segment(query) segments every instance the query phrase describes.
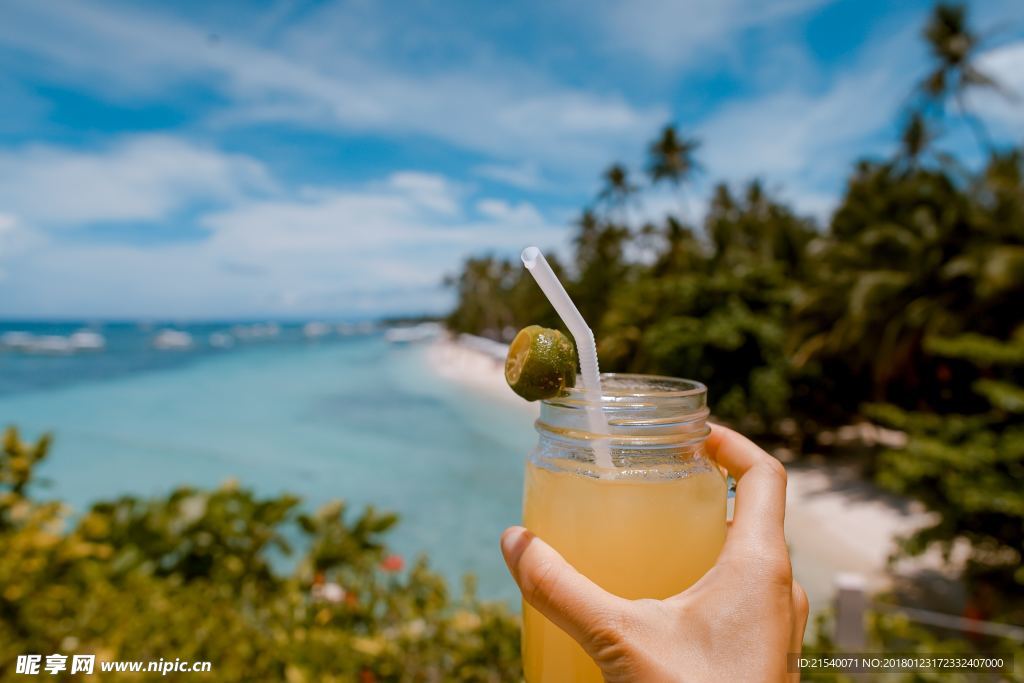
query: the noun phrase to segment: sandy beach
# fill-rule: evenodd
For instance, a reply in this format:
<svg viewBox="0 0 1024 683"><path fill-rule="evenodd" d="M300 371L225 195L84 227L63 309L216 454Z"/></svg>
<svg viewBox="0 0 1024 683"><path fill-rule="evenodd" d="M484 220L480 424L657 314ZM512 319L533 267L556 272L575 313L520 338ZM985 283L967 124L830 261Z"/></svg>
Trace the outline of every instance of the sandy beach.
<svg viewBox="0 0 1024 683"><path fill-rule="evenodd" d="M426 350L428 363L433 371L444 379L506 404L513 409L536 415L540 405L524 401L511 390L505 380L503 372L506 346L492 341L468 335L460 335L459 337L443 336L432 341Z"/></svg>
<svg viewBox="0 0 1024 683"><path fill-rule="evenodd" d="M927 522L930 517L919 504L892 496L859 478L853 468L833 465L796 463L787 465L788 475L786 530L796 577L808 593L813 613L826 608L831 604L836 575L855 572L863 577L871 591L885 589L901 573L908 573L921 569L921 562L888 568L888 558L895 549L895 540ZM442 379L459 384L483 397L506 404L509 408L537 415L538 407L520 400L506 385L503 375L503 349L500 345L466 336L456 338L442 337L432 342L427 350L428 363Z"/></svg>

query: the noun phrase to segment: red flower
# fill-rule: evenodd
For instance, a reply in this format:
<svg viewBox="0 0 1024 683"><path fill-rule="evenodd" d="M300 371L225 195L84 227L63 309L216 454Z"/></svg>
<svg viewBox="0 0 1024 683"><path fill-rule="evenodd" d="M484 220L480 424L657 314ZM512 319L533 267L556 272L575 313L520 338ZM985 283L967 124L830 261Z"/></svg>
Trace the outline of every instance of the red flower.
<svg viewBox="0 0 1024 683"><path fill-rule="evenodd" d="M404 567L404 559L399 555L394 554L386 557L384 559L380 564L381 569L388 572L400 572Z"/></svg>
<svg viewBox="0 0 1024 683"><path fill-rule="evenodd" d="M376 676L371 670L367 669L362 669L359 675L360 683L376 683Z"/></svg>

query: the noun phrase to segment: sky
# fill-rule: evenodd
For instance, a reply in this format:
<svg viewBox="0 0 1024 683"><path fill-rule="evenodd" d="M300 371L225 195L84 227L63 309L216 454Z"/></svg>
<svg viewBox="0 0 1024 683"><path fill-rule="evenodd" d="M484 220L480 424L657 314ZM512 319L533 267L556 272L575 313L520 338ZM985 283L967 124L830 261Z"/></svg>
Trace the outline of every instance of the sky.
<svg viewBox="0 0 1024 683"><path fill-rule="evenodd" d="M573 219L598 191L600 172L615 160L642 170L645 146L668 123L699 139L701 172L686 198L696 220L711 183L759 179L803 213L824 221L842 191L844 177L857 157L891 152L899 114L929 62L919 36L930 2L873 0L553 0L506 3L399 1L128 2L7 0L0 7L0 318L157 319L349 318L444 311L453 299L440 282L471 254L513 255L529 244L565 251ZM973 21L990 42L981 64L1009 88L1024 95L1024 9L1017 0L989 0L971 4ZM973 102L999 140L1024 138L1024 104L984 96ZM657 193L639 211L653 217L681 200ZM971 142L952 129L945 144L971 158Z"/></svg>

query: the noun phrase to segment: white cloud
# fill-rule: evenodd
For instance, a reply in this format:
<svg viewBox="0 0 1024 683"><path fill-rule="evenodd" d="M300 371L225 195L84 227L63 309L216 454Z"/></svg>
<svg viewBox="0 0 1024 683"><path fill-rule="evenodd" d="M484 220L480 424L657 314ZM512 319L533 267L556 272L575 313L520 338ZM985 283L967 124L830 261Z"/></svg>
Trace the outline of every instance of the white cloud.
<svg viewBox="0 0 1024 683"><path fill-rule="evenodd" d="M1005 126L1010 134L1018 136L1024 134L1024 41L1018 41L990 51L982 56L978 63L979 69L991 76L1007 91L1008 97L993 92L978 93L972 98L972 102L983 117L1001 126Z"/></svg>
<svg viewBox="0 0 1024 683"><path fill-rule="evenodd" d="M714 175L733 182L759 177L765 178L801 211L825 221L842 191L842 181L857 158L888 153L896 143L898 120L919 78L927 70L918 51L905 47L916 40L916 24L903 27L868 42L859 58L829 79L824 90L811 87L773 88L751 98L729 102L696 127L698 137L702 140L701 159ZM1016 42L985 54L979 65L1011 90L1024 98L1024 43ZM993 93L984 93L973 100L980 114L1014 136L1024 131L1024 110L1019 99L1010 101ZM973 140L957 137L955 128L943 141L944 147L956 149L967 159L976 152Z"/></svg>
<svg viewBox="0 0 1024 683"><path fill-rule="evenodd" d="M662 186L645 193L638 201L633 202L627 207L628 219L632 225L639 227L646 223L661 224L668 216L681 217L684 222L697 226L702 222L707 211L707 193L703 188L698 192L689 187L673 188Z"/></svg>
<svg viewBox="0 0 1024 683"><path fill-rule="evenodd" d="M8 275L4 262L11 262L16 258L21 257L25 252L45 244L46 238L42 233L32 230L21 224L15 216L8 214L0 213L0 282L6 280ZM0 302L5 290L0 286Z"/></svg>
<svg viewBox="0 0 1024 683"><path fill-rule="evenodd" d="M479 213L487 218L511 225L519 226L519 229L527 229L537 226L544 226L544 220L534 206L526 202L520 202L513 204L500 199L489 198L478 201L476 207Z"/></svg>
<svg viewBox="0 0 1024 683"><path fill-rule="evenodd" d="M754 95L726 103L695 127L701 141L700 158L713 177L735 183L758 177L766 179L784 198L791 199L798 211L825 219L842 191L842 181L857 158L887 151L896 139L894 126L922 68L916 50L906 48L916 40L916 25L904 25L869 40L858 57L819 85L816 80L766 88Z"/></svg>
<svg viewBox="0 0 1024 683"><path fill-rule="evenodd" d="M178 138L144 134L85 151L36 145L0 152L0 315L225 315L308 314L435 309L447 302L437 283L467 255L487 248L513 255L526 243L562 248L570 234L553 208L474 194L473 186L436 173L409 169L342 186L280 187L258 161ZM183 101L179 88L197 86L218 95L196 109L189 131L250 121L280 122L404 141L418 135L470 150L474 175L526 190L564 192L567 178L592 177L611 160L642 153L643 144L669 116L666 107L636 104L593 86L570 86L507 57L451 60L447 64L399 63L373 51L387 51L393 36L348 17L340 24L314 8L286 30L277 24L220 31L215 41L201 18L178 19L124 5L16 0L5 5L0 44L17 57L28 82L39 74L124 103ZM703 214L710 180L738 182L761 175L801 210L825 216L855 155L879 149L920 66L910 45L918 45L916 21L895 34L866 42L860 57L829 74L820 73L798 41L765 52L743 81L752 94L726 102L688 129L704 142L698 156L708 171L682 199L673 192L656 192L631 210L631 219L658 218L684 204L695 221ZM786 31L781 19L795 17L828 0L689 0L589 5L582 22L599 21L611 48L672 69L732 56L738 35L752 27ZM155 221L171 229L175 216L185 212L209 232L205 239L150 247L69 240L66 228L91 222ZM985 54L982 65L1023 94L1024 52L1018 43ZM1020 131L1021 107L978 100L981 110ZM409 27L429 35L432 27Z"/></svg>
<svg viewBox="0 0 1024 683"><path fill-rule="evenodd" d="M401 171L393 174L389 179L389 185L420 206L442 214L451 215L457 215L460 209L458 188L443 176L421 172Z"/></svg>
<svg viewBox="0 0 1024 683"><path fill-rule="evenodd" d="M37 248L47 242L47 238L42 232L28 228L15 215L0 213L0 263L4 259L9 258L33 248Z"/></svg>
<svg viewBox="0 0 1024 683"><path fill-rule="evenodd" d="M22 1L5 10L8 18L0 24L0 43L26 52L55 78L72 79L106 91L111 97L156 96L181 83L212 83L231 100L218 120L225 125L247 120L278 121L357 132L382 131L424 135L473 150L564 166L601 164L616 150L636 144L668 116L662 107L637 108L612 93L593 93L561 85L516 64L483 67L470 62L441 71L403 70L361 56L343 34L335 34L325 50L316 54L288 43L265 47L229 34L211 42L207 30L164 16L73 2L36 3Z"/></svg>
<svg viewBox="0 0 1024 683"><path fill-rule="evenodd" d="M533 205L484 198L475 204L475 216L465 216L459 200L467 190L444 176L404 171L380 180L344 188L314 187L276 194L273 198L242 198L228 206L208 212L198 220L211 232L205 240L153 246L94 244L56 239L25 252L25 258L0 261L7 274L0 297L0 315L146 316L315 315L443 309L451 300L439 285L444 274L456 271L464 257L485 247L512 255L528 242L563 247L568 234L566 227L549 221ZM0 248L13 219L0 223Z"/></svg>
<svg viewBox="0 0 1024 683"><path fill-rule="evenodd" d="M27 252L45 247L49 241L45 233L30 227L13 215L0 213L0 266L6 260L21 256Z"/></svg>
<svg viewBox="0 0 1024 683"><path fill-rule="evenodd" d="M16 219L12 216L0 214L0 237L13 233L17 223Z"/></svg>
<svg viewBox="0 0 1024 683"><path fill-rule="evenodd" d="M368 259L378 264L392 261L407 265L423 263L430 254L450 264L480 246L499 249L516 248L532 238L546 241L562 239L564 229L547 221L535 207L525 202L512 205L502 200L482 199L476 205L480 220L465 218L460 210L448 212L462 188L443 177L417 174L415 183L410 184L411 173L394 173L387 181L349 189L318 192L307 197L258 201L214 212L201 220L212 232L209 247L238 261L278 265L292 257L296 266L315 276L344 278L337 265L345 262L349 273L364 272L369 279L376 275L362 265ZM437 263L424 268L397 269L395 273L428 273L433 283L439 275ZM423 202L422 187L432 186L433 201Z"/></svg>
<svg viewBox="0 0 1024 683"><path fill-rule="evenodd" d="M37 146L0 154L0 273L0 315L65 316L205 316L285 314L336 314L444 308L450 295L439 287L443 274L456 271L462 259L482 248L515 254L528 241L560 247L568 236L565 226L547 219L533 204L472 196L472 188L442 175L407 169L381 178L345 186L282 187L254 160L164 136L128 136L96 152ZM171 226L176 212L188 209L190 219L207 231L189 240L155 244L93 243L68 235L73 227L96 222L152 221Z"/></svg>
<svg viewBox="0 0 1024 683"><path fill-rule="evenodd" d="M773 92L755 99L733 103L724 107L698 129L706 164L717 173L732 178L764 174L773 178L811 171L823 161L832 165L849 161L843 152L862 144L865 136L879 130L893 120L904 84L893 78L887 68L841 75L825 93L814 94L793 90Z"/></svg>
<svg viewBox="0 0 1024 683"><path fill-rule="evenodd" d="M271 183L262 165L244 156L227 154L167 136L141 136L125 139L107 148L96 151L81 151L38 145L0 153L0 206L34 225L73 226L102 221L149 220L166 219L177 210L199 201L236 199L249 191L269 189Z"/></svg>
<svg viewBox="0 0 1024 683"><path fill-rule="evenodd" d="M542 187L544 180L536 163L529 162L524 162L517 164L504 164L496 163L479 165L473 169L474 173L481 177L497 181L521 189L532 190Z"/></svg>
<svg viewBox="0 0 1024 683"><path fill-rule="evenodd" d="M706 60L711 56L726 54L734 47L736 34L744 30L767 25L802 14L832 0L775 0L771 2L760 0L637 0L630 2L610 0L595 7L590 2L580 16L595 18L601 25L610 44L614 47L640 56L656 65L667 67L678 66L690 60Z"/></svg>

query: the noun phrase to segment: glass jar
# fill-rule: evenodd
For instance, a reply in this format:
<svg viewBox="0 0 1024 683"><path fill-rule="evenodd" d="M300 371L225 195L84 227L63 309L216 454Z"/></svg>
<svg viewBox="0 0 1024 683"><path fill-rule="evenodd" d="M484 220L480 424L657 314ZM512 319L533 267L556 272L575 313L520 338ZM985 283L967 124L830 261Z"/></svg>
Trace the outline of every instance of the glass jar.
<svg viewBox="0 0 1024 683"><path fill-rule="evenodd" d="M543 402L536 426L540 438L526 465L523 524L561 553L575 568L608 591L625 598L668 598L693 584L714 564L725 539L727 486L721 470L704 455L708 411L704 384L688 380L655 376L603 374L601 407L609 423L609 436L591 434L586 417L587 402L580 388ZM523 657L526 680L530 683L602 682L600 672L578 644L524 602ZM602 470L595 462L593 445L600 437L608 444L614 467Z"/></svg>

